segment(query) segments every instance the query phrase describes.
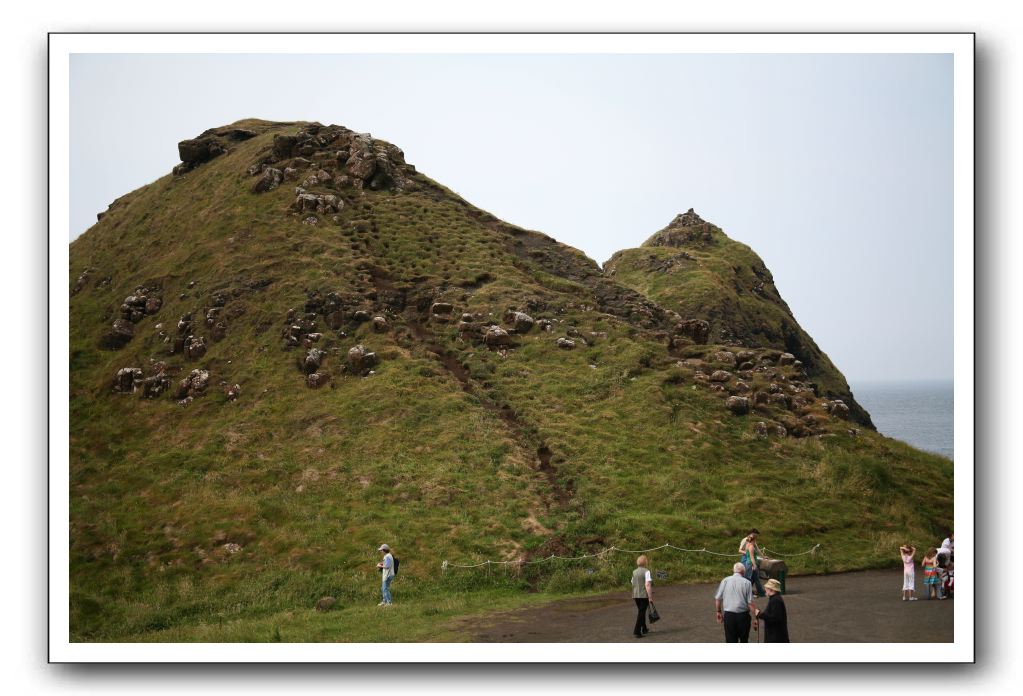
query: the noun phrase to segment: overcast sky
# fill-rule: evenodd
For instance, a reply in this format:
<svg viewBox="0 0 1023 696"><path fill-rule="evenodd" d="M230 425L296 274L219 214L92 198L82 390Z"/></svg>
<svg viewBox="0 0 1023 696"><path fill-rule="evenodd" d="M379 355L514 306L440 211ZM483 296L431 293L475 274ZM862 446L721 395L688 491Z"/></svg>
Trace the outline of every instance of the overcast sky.
<svg viewBox="0 0 1023 696"><path fill-rule="evenodd" d="M176 143L208 128L250 117L340 124L396 143L419 170L508 222L544 232L603 263L617 249L634 247L689 207L762 256L796 318L848 377L855 393L857 382L911 379L951 379L953 367L952 57L948 55L168 55L90 55L71 58L71 240L86 230L113 199L165 175L178 160Z"/></svg>

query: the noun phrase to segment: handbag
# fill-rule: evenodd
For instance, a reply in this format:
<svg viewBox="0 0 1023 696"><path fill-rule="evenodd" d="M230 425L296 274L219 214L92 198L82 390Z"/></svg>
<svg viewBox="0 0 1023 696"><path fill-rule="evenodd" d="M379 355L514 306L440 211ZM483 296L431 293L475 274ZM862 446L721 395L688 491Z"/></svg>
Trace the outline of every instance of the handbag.
<svg viewBox="0 0 1023 696"><path fill-rule="evenodd" d="M659 614L656 609L656 608L651 601L649 607L648 619L651 624L656 623L660 618Z"/></svg>

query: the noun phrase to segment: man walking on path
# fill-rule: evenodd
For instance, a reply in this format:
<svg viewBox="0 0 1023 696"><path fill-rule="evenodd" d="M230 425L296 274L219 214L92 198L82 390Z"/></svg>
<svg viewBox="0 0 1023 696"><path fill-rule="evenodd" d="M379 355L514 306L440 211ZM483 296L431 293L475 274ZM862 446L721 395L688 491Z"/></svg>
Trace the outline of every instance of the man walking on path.
<svg viewBox="0 0 1023 696"><path fill-rule="evenodd" d="M757 609L753 603L751 583L744 577L744 567L742 563L735 563L733 567L733 575L722 580L715 594L716 619L719 624L724 623L725 643L747 643L751 626L751 613Z"/></svg>
<svg viewBox="0 0 1023 696"><path fill-rule="evenodd" d="M649 631L646 622L646 612L652 599L652 585L651 574L647 566L648 560L646 555L641 555L636 559L637 567L632 574L632 593L638 612L634 630L634 637L642 639Z"/></svg>
<svg viewBox="0 0 1023 696"><path fill-rule="evenodd" d="M381 584L382 600L377 606L388 606L392 604L392 600L390 590L390 585L394 575L394 560L388 544L384 543L377 549L384 554L383 560L377 564L377 568L382 570L382 586Z"/></svg>

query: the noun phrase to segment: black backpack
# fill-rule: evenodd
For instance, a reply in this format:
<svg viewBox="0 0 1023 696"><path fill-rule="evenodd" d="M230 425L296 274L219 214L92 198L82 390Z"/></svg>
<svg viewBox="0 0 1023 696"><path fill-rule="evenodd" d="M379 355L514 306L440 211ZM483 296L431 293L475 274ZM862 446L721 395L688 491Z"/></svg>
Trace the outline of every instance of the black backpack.
<svg viewBox="0 0 1023 696"><path fill-rule="evenodd" d="M393 572L394 576L397 576L399 570L399 566L400 562L398 558L392 556L393 564Z"/></svg>

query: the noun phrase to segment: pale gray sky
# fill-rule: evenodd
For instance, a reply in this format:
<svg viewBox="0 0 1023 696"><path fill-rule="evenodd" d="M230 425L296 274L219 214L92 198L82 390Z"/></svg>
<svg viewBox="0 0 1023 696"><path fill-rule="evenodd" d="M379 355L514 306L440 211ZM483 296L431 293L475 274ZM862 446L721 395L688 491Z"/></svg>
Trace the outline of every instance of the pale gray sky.
<svg viewBox="0 0 1023 696"><path fill-rule="evenodd" d="M797 319L848 377L855 392L857 380L951 379L953 367L952 57L948 55L127 55L73 55L71 61L71 239L85 231L113 199L166 174L177 161L177 141L245 117L337 123L394 142L421 171L508 222L544 232L602 262L620 248L633 247L690 207L762 256Z"/></svg>

